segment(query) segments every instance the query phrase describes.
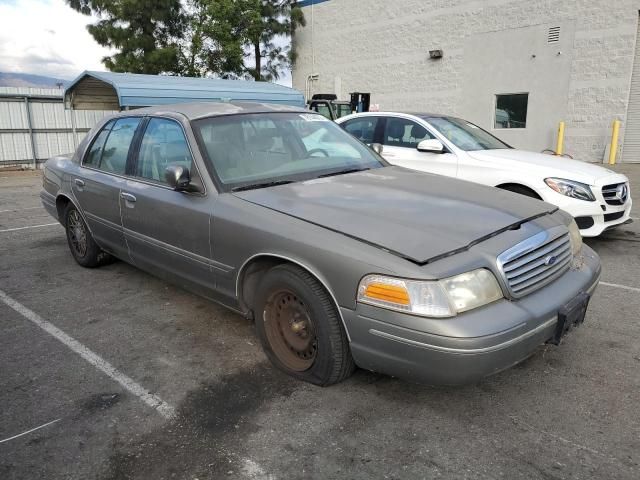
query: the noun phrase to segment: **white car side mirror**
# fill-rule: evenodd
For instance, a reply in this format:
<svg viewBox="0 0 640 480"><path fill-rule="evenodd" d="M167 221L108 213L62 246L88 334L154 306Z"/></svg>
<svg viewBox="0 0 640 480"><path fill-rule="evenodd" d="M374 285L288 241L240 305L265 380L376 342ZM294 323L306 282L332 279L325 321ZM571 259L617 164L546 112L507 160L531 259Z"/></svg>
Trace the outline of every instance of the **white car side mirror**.
<svg viewBox="0 0 640 480"><path fill-rule="evenodd" d="M416 147L418 151L422 152L441 153L444 151L444 146L439 140L435 139L425 139L418 143L417 147Z"/></svg>

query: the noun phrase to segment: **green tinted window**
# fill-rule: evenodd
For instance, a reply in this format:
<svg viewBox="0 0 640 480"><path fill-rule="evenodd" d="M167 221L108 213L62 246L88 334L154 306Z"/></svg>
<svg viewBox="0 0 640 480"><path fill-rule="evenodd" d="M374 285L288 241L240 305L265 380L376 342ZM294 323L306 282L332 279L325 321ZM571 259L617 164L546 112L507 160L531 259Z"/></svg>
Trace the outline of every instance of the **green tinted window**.
<svg viewBox="0 0 640 480"><path fill-rule="evenodd" d="M147 125L140 147L140 151L136 168L136 176L166 183L164 172L169 165L177 165L192 169L192 157L182 127L174 121L166 119L152 118Z"/></svg>
<svg viewBox="0 0 640 480"><path fill-rule="evenodd" d="M109 133L114 121L112 121L107 123L95 138L90 148L83 161L83 165L88 166L92 166L96 167L99 165L105 141Z"/></svg>
<svg viewBox="0 0 640 480"><path fill-rule="evenodd" d="M142 118L121 118L116 121L106 141L99 166L100 169L109 172L120 174L125 174L126 163L131 142L138 126Z"/></svg>

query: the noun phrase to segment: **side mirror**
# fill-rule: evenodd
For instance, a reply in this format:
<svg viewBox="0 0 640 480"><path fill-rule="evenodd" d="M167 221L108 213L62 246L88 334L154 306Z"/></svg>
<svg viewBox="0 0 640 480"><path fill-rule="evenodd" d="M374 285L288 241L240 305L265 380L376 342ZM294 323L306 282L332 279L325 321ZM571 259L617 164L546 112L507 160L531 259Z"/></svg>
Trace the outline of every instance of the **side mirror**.
<svg viewBox="0 0 640 480"><path fill-rule="evenodd" d="M383 149L383 145L379 143L373 143L369 145L371 149L372 149L377 153L380 155L382 155Z"/></svg>
<svg viewBox="0 0 640 480"><path fill-rule="evenodd" d="M439 153L443 153L444 149L444 145L440 141L436 139L425 139L418 143L417 147L416 147L418 151L423 152Z"/></svg>
<svg viewBox="0 0 640 480"><path fill-rule="evenodd" d="M168 185L177 191L184 191L188 190L191 180L189 169L185 167L178 165L169 165L165 170L165 178Z"/></svg>

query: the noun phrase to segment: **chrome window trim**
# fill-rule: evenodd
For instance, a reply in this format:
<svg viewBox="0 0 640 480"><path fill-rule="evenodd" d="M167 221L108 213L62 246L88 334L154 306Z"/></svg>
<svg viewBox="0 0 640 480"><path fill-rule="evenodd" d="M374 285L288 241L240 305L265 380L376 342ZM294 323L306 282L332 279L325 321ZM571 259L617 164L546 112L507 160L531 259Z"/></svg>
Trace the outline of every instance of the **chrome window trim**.
<svg viewBox="0 0 640 480"><path fill-rule="evenodd" d="M195 168L201 181L204 191L198 193L203 196L207 196L207 191L206 184L202 175L199 167L186 131L183 124L176 119L163 115L152 114L154 115L146 115L150 120L154 118L166 120L173 122L179 125L182 131L192 159L192 164ZM140 177L133 175L128 177L149 185L158 186L169 190L174 191L172 188L164 184L152 181L144 177ZM135 161L136 167L139 157L140 149L138 149ZM145 128L145 130L141 135L141 142L148 127L148 122Z"/></svg>
<svg viewBox="0 0 640 480"><path fill-rule="evenodd" d="M102 126L91 139L87 146L79 163L80 167L103 172L109 174L113 173L97 168L89 167L85 165L85 161L88 154L90 150L98 136L105 128L109 123L113 121L115 125L118 120L122 119L131 118L140 118L144 121L145 115L124 115L120 116L114 116L106 120ZM109 138L111 131L110 131L105 140L105 145ZM120 176L121 175L113 174L116 176ZM126 169L126 163L125 165L125 171ZM134 135L135 138L135 132Z"/></svg>
<svg viewBox="0 0 640 480"><path fill-rule="evenodd" d="M156 118L165 119L176 123L181 127L192 158L192 163L195 167L199 177L202 181L203 192L178 192L183 194L198 195L206 197L208 194L207 187L199 167L186 131L183 124L174 118L162 115L127 115L110 118L94 136L85 150L79 166L81 168L101 173L129 181L133 181L151 186L162 188L171 191L176 191L167 185L151 181L143 177L132 175L120 174L85 165L84 161L95 139L108 123L113 120L118 120L122 118ZM144 131L141 135L144 136Z"/></svg>

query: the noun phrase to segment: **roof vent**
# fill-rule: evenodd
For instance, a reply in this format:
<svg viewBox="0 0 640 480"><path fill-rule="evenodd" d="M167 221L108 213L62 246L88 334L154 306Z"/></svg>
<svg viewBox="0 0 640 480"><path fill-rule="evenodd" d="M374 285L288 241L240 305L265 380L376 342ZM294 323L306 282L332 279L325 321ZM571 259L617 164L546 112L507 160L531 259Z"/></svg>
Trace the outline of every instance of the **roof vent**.
<svg viewBox="0 0 640 480"><path fill-rule="evenodd" d="M548 43L555 43L559 42L560 36L560 28L561 27L558 26L554 27L550 27L548 31Z"/></svg>

